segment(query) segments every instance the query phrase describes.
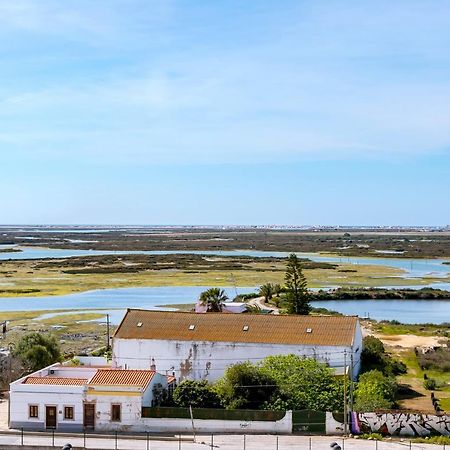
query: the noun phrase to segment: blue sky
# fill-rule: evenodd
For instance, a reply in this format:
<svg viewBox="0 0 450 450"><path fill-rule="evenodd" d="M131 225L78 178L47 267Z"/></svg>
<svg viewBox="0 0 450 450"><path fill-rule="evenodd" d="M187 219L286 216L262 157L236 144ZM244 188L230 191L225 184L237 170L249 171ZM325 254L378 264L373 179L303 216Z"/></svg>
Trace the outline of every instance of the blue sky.
<svg viewBox="0 0 450 450"><path fill-rule="evenodd" d="M329 224L442 225L450 223L450 11L447 1L265 1L85 0L0 0L0 223L237 224Z"/></svg>

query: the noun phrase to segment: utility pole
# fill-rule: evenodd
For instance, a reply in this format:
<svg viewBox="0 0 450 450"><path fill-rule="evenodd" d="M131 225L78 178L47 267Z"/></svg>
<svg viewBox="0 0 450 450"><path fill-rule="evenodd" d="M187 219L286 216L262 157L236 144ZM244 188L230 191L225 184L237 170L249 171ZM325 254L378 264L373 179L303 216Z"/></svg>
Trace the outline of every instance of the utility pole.
<svg viewBox="0 0 450 450"><path fill-rule="evenodd" d="M353 382L354 375L354 361L353 348L350 355L350 412L353 412L354 394L354 380Z"/></svg>
<svg viewBox="0 0 450 450"><path fill-rule="evenodd" d="M348 427L347 408L347 352L348 351L344 350L344 435L347 436L348 432Z"/></svg>
<svg viewBox="0 0 450 450"><path fill-rule="evenodd" d="M107 314L106 317L107 332L107 336L106 351L109 351L110 349L110 327L109 314Z"/></svg>

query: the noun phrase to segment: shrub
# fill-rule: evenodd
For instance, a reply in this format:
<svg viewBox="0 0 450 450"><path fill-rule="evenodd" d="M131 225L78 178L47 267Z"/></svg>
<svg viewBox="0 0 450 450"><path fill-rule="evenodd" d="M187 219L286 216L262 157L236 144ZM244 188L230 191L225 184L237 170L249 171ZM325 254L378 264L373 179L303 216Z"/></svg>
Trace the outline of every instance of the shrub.
<svg viewBox="0 0 450 450"><path fill-rule="evenodd" d="M198 408L216 408L220 406L220 401L212 386L205 380L201 381L185 380L176 387L173 394L173 401L177 406L184 407L188 407L190 406Z"/></svg>
<svg viewBox="0 0 450 450"><path fill-rule="evenodd" d="M432 378L428 378L424 380L423 385L425 389L430 390L435 390L437 386L437 383L435 379Z"/></svg>
<svg viewBox="0 0 450 450"><path fill-rule="evenodd" d="M373 336L366 336L363 341L363 345L364 347L361 356L361 372L367 372L373 370L378 370L387 376L402 374L406 373L407 369L405 364L403 362L395 360L386 352L383 343L379 339Z"/></svg>
<svg viewBox="0 0 450 450"><path fill-rule="evenodd" d="M359 379L355 393L355 401L354 410L361 412L368 412L381 409L391 409L394 405L394 400L398 387L394 377L390 376L386 376L380 371L376 370L372 370L361 375Z"/></svg>

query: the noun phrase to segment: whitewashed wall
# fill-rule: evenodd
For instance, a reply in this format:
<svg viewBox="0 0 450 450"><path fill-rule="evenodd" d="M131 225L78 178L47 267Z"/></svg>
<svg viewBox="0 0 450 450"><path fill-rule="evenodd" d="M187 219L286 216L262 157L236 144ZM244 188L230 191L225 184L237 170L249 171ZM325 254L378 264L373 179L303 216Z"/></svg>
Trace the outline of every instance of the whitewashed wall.
<svg viewBox="0 0 450 450"><path fill-rule="evenodd" d="M156 364L156 369L161 372L175 373L178 380L189 379L206 379L213 382L222 376L227 366L239 362L247 361L256 362L261 360L268 356L283 354L295 354L300 356L315 357L318 361L327 363L333 368L344 367L344 350L347 350L347 365L350 365L350 354L358 348L358 352L354 354L355 369L354 373L355 377L359 370L359 361L362 348L362 340L360 332L355 338L354 347L291 345L251 343L219 342L204 341L200 342L190 341L135 339L114 339L113 352L113 364L117 367L139 369L149 369L153 358Z"/></svg>
<svg viewBox="0 0 450 450"><path fill-rule="evenodd" d="M141 416L142 406L150 406L153 398L153 389L156 384L160 383L167 389L167 381L166 377L156 373L150 383L145 390L134 387L105 386L97 387L88 390L86 394L86 401L95 403L96 410L95 429L99 431L131 431L141 423ZM121 422L115 422L111 420L112 404L121 404Z"/></svg>
<svg viewBox="0 0 450 450"><path fill-rule="evenodd" d="M10 391L10 427L40 430L45 429L45 417L46 411L45 406L57 406L57 429L69 431L82 429L83 421L83 386L63 386L41 385L33 385L23 384L17 386ZM74 420L64 420L64 406L74 406ZM29 405L39 405L39 416L37 419L29 418Z"/></svg>

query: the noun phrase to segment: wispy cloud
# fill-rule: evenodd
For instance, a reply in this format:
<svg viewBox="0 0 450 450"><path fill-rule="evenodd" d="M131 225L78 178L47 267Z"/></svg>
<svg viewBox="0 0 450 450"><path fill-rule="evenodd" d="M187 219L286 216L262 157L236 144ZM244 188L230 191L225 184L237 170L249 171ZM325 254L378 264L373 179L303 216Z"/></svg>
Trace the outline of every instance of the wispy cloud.
<svg viewBox="0 0 450 450"><path fill-rule="evenodd" d="M36 52L47 62L55 48L42 50L38 43L53 35L60 39L58 53L67 46L67 55L45 67L34 61L32 67L38 71L15 81L9 77L0 89L0 151L12 150L37 157L84 158L94 161L183 162L276 162L281 160L403 157L447 151L450 143L450 60L442 45L450 40L444 8L424 9L422 2L384 2L368 9L350 1L345 7L332 7L332 2L288 2L289 7L274 11L269 3L261 2L261 8L242 11L238 19L223 14L223 5L219 6L156 2L38 2L37 1L0 2L1 33L25 44L36 35ZM84 58L73 62L70 56L85 51ZM16 64L15 57L8 54L8 64ZM401 18L407 9L408 21ZM29 33L23 38L20 29Z"/></svg>

